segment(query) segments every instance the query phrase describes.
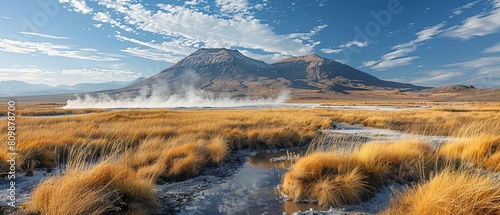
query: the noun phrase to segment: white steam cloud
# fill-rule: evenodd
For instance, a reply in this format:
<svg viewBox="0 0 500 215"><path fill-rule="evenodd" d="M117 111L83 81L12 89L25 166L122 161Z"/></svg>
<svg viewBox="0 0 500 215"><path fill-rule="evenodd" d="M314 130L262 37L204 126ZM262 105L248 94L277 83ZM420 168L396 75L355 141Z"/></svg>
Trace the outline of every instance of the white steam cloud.
<svg viewBox="0 0 500 215"><path fill-rule="evenodd" d="M202 90L198 90L191 87L179 93L168 93L156 91L152 91L151 95L147 95L151 90L145 89L141 90L140 95L135 97L115 98L107 94L97 94L96 96L86 95L83 97L78 97L75 99L68 100L66 105L62 108L68 109L99 108L110 109L115 108L206 108L210 107L215 108L241 107L252 106L263 106L278 105L283 103L290 99L290 91L282 91L277 97L271 98L252 99L248 98L233 98L228 95L226 96L215 96L211 93Z"/></svg>

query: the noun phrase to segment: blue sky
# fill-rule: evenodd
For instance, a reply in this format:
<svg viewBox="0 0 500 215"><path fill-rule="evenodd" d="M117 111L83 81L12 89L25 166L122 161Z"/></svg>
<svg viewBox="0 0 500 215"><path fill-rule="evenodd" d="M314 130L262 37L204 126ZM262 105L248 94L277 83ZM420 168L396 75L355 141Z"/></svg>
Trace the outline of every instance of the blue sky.
<svg viewBox="0 0 500 215"><path fill-rule="evenodd" d="M342 62L383 79L428 86L436 86L454 84L470 84L480 87L500 87L500 0L480 0L476 1L386 0L369 1L353 0L283 0L191 0L187 1L93 0L59 0L7 1L0 1L0 80L20 80L32 83L43 83L51 85L133 80L141 76L150 77L200 48L217 48L222 47L240 50L245 55L271 63L286 57L305 55L312 53Z"/></svg>

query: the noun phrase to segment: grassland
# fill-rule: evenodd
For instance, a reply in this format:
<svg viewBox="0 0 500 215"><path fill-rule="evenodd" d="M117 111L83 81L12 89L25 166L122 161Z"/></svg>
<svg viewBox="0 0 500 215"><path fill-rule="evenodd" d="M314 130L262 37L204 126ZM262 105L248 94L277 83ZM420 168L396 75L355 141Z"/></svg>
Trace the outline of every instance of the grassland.
<svg viewBox="0 0 500 215"><path fill-rule="evenodd" d="M311 201L324 206L343 206L362 202L374 195L380 187L390 183L404 183L412 186L392 200L391 205L381 214L497 214L500 210L500 181L498 177L500 150L500 114L496 104L488 107L440 108L429 110L404 111L391 113L376 111L327 111L321 115L334 120L375 127L399 130L415 134L451 136L455 138L441 146L435 146L426 141L404 140L387 143L369 143L346 150L339 150L333 147L334 143L324 143L319 147L311 148L308 155L300 159L285 176L281 189L284 194L294 201ZM332 144L332 149L325 147Z"/></svg>
<svg viewBox="0 0 500 215"><path fill-rule="evenodd" d="M398 196L384 213L389 214L399 213L409 204L421 204L415 199L436 198L454 202L453 190L424 195L437 188L439 184L460 176L464 179L456 181L457 190L475 180L486 180L484 187L470 187L470 193L486 189L499 190L498 180L488 174L499 171L500 155L500 105L496 103L476 103L461 107L450 104L431 109L399 111L332 110L327 108L305 109L233 110L77 110L66 114L91 113L68 117L40 118L27 116L67 112L55 108L59 104L50 104L27 106L20 111L22 116L17 118L18 158L17 167L30 175L37 168L49 169L63 165L66 169L63 175L51 178L41 183L33 192L33 199L25 204L26 212L45 214L63 214L70 210L77 210L83 214L119 213L142 214L152 214L158 205L154 190L154 183L183 180L197 175L202 169L223 163L230 152L242 149L254 150L286 148L294 146L306 146L319 134L319 130L331 128L335 121L403 131L414 134L454 136L461 138L436 149L427 143L413 140L403 140L392 143L369 143L348 151L314 151L299 160L284 177L281 191L295 201L309 200L325 206L340 206L359 203L368 199L384 185L393 182L417 184ZM465 201L470 197L478 198L485 197L485 204L498 205L499 192L488 192L488 195L464 195ZM407 209L404 213L415 214L428 205L424 202L416 209ZM0 138L6 139L7 130L4 126L0 130ZM5 159L7 148L2 144L0 156ZM452 210L455 204L443 204L444 210ZM474 174L473 170L484 170L485 174ZM0 167L6 172L7 163L2 163ZM494 214L499 211L494 208L487 213ZM60 199L61 195L67 196L64 202Z"/></svg>

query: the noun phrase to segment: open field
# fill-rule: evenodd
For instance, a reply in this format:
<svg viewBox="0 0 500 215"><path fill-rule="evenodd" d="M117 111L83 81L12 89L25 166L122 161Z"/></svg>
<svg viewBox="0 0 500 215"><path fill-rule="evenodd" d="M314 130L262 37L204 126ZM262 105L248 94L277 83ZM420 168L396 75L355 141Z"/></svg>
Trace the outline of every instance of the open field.
<svg viewBox="0 0 500 215"><path fill-rule="evenodd" d="M187 180L200 174L203 170L226 164L231 153L245 149L251 151L306 146L319 136L322 130L333 129L333 122L344 122L372 127L397 130L413 134L450 136L458 138L437 147L426 142L409 139L386 143L371 142L345 150L311 149L307 155L298 160L284 176L281 191L293 201L310 201L322 206L340 207L367 201L386 185L394 182L412 185L391 202L390 208L379 212L389 214L418 214L423 211L429 211L428 204L415 201L431 201L435 198L454 203L453 189L487 193L476 195L464 195L460 201L485 198L476 205L470 205L470 210L458 210L457 214L477 213L498 214L500 184L496 175L500 168L500 103L463 103L459 105L451 103L405 103L375 102L375 105L420 106L433 106L424 109L393 111L367 110L339 110L324 108L330 104L324 102L325 107L303 109L219 110L175 110L155 109L113 110L68 110L56 109L60 104L34 104L19 105L19 116L16 120L17 149L17 169L28 175L40 170L62 169L63 173L44 180L33 191L31 200L23 204L22 212L32 212L42 214L62 214L75 209L84 214L119 213L147 214L162 213L161 201L157 196L154 185ZM6 145L2 145L2 174L8 172ZM439 191L440 185L453 178L461 178L450 185L450 190ZM456 204L439 204L443 211L455 211ZM51 115L56 114L83 114L70 116L44 117L29 117L36 115ZM1 127L0 138L7 139L7 128ZM485 183L475 188L470 181ZM421 205L413 209L406 209L408 204ZM66 196L64 202L60 198L61 194Z"/></svg>

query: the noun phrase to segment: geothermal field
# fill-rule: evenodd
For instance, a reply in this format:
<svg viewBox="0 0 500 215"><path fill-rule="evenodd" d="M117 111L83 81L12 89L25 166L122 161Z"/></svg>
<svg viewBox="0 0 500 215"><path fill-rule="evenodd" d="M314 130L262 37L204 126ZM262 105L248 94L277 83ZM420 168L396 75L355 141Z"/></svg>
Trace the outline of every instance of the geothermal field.
<svg viewBox="0 0 500 215"><path fill-rule="evenodd" d="M355 1L349 0L161 0L38 0L34 1L0 1L0 215L346 215L500 215L500 0L462 0L458 1L402 0Z"/></svg>
<svg viewBox="0 0 500 215"><path fill-rule="evenodd" d="M274 98L262 99L214 97L192 93L176 103L171 101L180 96L114 99L106 95L80 97L61 103L28 103L16 105L16 118L15 193L17 208L11 208L10 190L0 190L2 210L6 213L75 214L311 214L426 214L438 213L477 214L497 214L500 195L499 169L500 107L499 103L454 103L408 102L368 104L361 102L339 103L283 103L287 98L286 92ZM9 176L9 148L3 148L1 167L5 177ZM6 123L11 119L6 114L0 120ZM5 178L1 186L8 186ZM462 207L455 207L459 200Z"/></svg>

